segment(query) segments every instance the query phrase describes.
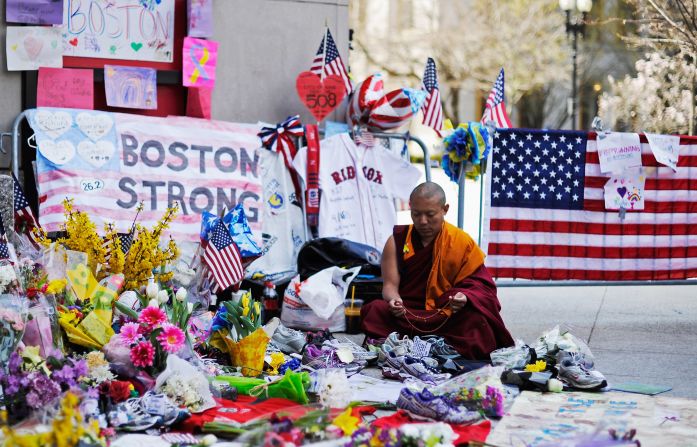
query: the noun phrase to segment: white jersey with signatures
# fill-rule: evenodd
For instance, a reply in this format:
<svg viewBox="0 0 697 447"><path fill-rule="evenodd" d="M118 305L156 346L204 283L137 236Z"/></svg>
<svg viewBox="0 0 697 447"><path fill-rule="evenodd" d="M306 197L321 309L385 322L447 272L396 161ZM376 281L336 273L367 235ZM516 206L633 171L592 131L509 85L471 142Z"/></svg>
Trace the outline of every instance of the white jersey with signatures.
<svg viewBox="0 0 697 447"><path fill-rule="evenodd" d="M396 219L394 204L395 197L406 200L420 178L420 171L405 160L382 147L356 146L348 134L342 133L320 141L320 161L319 184L321 194L318 232L320 237L337 237L369 245L381 251L392 232ZM302 147L292 163L302 179L306 181L307 148Z"/></svg>

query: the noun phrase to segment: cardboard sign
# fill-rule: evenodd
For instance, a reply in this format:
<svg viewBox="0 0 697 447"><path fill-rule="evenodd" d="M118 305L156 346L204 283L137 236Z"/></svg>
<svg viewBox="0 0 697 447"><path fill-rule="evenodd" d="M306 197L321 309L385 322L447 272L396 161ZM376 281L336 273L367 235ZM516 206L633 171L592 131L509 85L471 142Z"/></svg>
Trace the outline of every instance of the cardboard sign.
<svg viewBox="0 0 697 447"><path fill-rule="evenodd" d="M184 39L183 52L183 85L189 87L198 87L213 88L215 84L215 73L217 61L218 42L188 37Z"/></svg>
<svg viewBox="0 0 697 447"><path fill-rule="evenodd" d="M119 232L129 232L137 205L143 199L145 208L137 220L150 227L160 218L168 205L175 201L179 203L180 212L168 231L178 242L198 242L202 211L208 211L217 214L242 202L251 230L260 235L263 204L257 148L261 146L258 136L259 126L209 121L182 117L158 118L135 115L65 109L38 109L29 112L28 119L37 139L37 182L41 199L40 222L47 231L57 231L64 220L61 202L66 197L74 198L75 208L88 212L98 228L112 221Z"/></svg>
<svg viewBox="0 0 697 447"><path fill-rule="evenodd" d="M157 109L157 74L155 69L140 67L125 67L121 66L105 65L105 76L104 80L107 103L109 106L118 107L142 109Z"/></svg>
<svg viewBox="0 0 697 447"><path fill-rule="evenodd" d="M55 24L60 25L63 23L63 0L7 0L6 5L6 21L10 23L38 24L43 25L51 25Z"/></svg>
<svg viewBox="0 0 697 447"><path fill-rule="evenodd" d="M94 89L93 70L89 69L78 69L56 68L41 67L39 70L37 88L37 107L61 107L83 109L92 109L94 102Z"/></svg>
<svg viewBox="0 0 697 447"><path fill-rule="evenodd" d="M173 62L175 0L92 0L88 1L76 0L64 0L63 25L59 29L63 36L63 55L70 56L164 62Z"/></svg>
<svg viewBox="0 0 697 447"><path fill-rule="evenodd" d="M50 67L59 68L63 66L60 29L56 28L36 26L7 26L6 48L7 66L8 71L37 70L41 67Z"/></svg>
<svg viewBox="0 0 697 447"><path fill-rule="evenodd" d="M677 165L679 156L680 144L680 137L676 135L665 135L645 133L647 139L650 147L657 161L671 168L675 173L677 170Z"/></svg>
<svg viewBox="0 0 697 447"><path fill-rule="evenodd" d="M641 153L641 145L639 135L635 133L631 133L611 132L612 133L598 133L597 138L597 149L599 157L600 168L602 173L612 172L619 173L628 168L637 167L642 166Z"/></svg>
<svg viewBox="0 0 697 447"><path fill-rule="evenodd" d="M344 83L341 77L337 75L332 75L326 76L323 80L317 75L309 71L300 73L296 80L296 89L301 100L318 122L319 122L333 111L341 102L346 94Z"/></svg>

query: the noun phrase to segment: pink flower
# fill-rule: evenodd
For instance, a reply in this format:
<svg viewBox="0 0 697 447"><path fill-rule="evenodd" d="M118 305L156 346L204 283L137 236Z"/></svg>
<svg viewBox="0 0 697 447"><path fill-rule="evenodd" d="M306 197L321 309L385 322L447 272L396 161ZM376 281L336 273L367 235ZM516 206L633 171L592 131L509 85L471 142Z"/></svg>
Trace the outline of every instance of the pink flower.
<svg viewBox="0 0 697 447"><path fill-rule="evenodd" d="M130 322L122 325L120 332L121 338L126 345L131 345L137 343L141 336L140 331L139 333L140 326L138 323Z"/></svg>
<svg viewBox="0 0 697 447"><path fill-rule="evenodd" d="M153 365L154 353L154 348L150 342L146 341L142 341L135 346L130 350L130 358L134 366L139 367L145 367Z"/></svg>
<svg viewBox="0 0 697 447"><path fill-rule="evenodd" d="M156 326L163 323L167 321L167 317L163 310L157 307L149 306L144 309L141 313L139 317L138 321L152 327Z"/></svg>
<svg viewBox="0 0 697 447"><path fill-rule="evenodd" d="M183 331L178 327L171 324L163 324L163 332L157 336L157 339L160 343L165 351L171 353L176 353L182 348L185 337Z"/></svg>

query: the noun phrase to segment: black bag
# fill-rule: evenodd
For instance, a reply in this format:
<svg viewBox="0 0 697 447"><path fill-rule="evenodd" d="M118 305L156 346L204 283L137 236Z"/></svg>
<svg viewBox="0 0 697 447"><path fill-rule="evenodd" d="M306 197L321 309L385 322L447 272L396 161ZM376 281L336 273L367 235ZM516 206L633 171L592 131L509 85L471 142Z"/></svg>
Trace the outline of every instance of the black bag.
<svg viewBox="0 0 697 447"><path fill-rule="evenodd" d="M298 254L298 272L302 281L316 273L329 267L336 266L346 268L361 266L360 275L374 275L379 277L381 274L380 267L381 255L380 251L370 246L339 238L330 237L326 238L320 238L309 241L302 246Z"/></svg>

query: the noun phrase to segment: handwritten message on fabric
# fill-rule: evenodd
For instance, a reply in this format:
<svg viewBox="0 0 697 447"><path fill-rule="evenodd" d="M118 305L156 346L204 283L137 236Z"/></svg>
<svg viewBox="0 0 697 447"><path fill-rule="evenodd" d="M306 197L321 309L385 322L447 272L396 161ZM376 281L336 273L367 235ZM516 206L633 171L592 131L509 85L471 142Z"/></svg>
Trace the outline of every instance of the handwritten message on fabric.
<svg viewBox="0 0 697 447"><path fill-rule="evenodd" d="M60 107L84 109L92 109L94 102L94 91L93 70L86 69L50 68L42 67L39 70L37 88L37 107Z"/></svg>
<svg viewBox="0 0 697 447"><path fill-rule="evenodd" d="M215 84L215 73L217 61L217 54L218 42L188 37L184 39L183 52L183 85L189 87L201 87L212 88Z"/></svg>
<svg viewBox="0 0 697 447"><path fill-rule="evenodd" d="M172 118L159 118L66 109L38 109L29 113L29 122L37 136L37 163L39 192L41 197L40 222L47 231L56 231L63 221L61 201L66 197L74 197L76 208L89 212L99 229L106 222L113 222L120 232L130 228L137 204L143 200L145 208L138 220L147 225L154 224L170 203L180 202L180 214L170 227L170 234L179 241L196 242L198 238L202 211L218 214L242 202L252 231L260 234L261 224L262 189L258 167L259 157L256 150L260 145L257 135L259 127L255 125L213 122L180 117Z"/></svg>
<svg viewBox="0 0 697 447"><path fill-rule="evenodd" d="M645 202L644 197L644 191L646 176L636 168L612 176L606 183L604 187L604 192L605 208L608 210L617 210L621 208L628 210L643 210Z"/></svg>
<svg viewBox="0 0 697 447"><path fill-rule="evenodd" d="M120 0L116 3L112 0L64 0L63 25L60 29L63 37L63 54L67 56L90 57L147 61L172 62L174 42L174 0L147 1L143 0Z"/></svg>
<svg viewBox="0 0 697 447"><path fill-rule="evenodd" d="M157 74L155 69L140 67L130 67L109 65L105 65L105 89L107 104L114 107L145 109L157 109Z"/></svg>
<svg viewBox="0 0 697 447"><path fill-rule="evenodd" d="M600 165L600 169L602 173L612 172L619 173L627 168L638 167L642 165L641 154L641 145L638 133L629 133L613 132L611 133L599 133L597 137L597 147Z"/></svg>
<svg viewBox="0 0 697 447"><path fill-rule="evenodd" d="M6 45L7 71L14 71L37 70L41 67L50 67L59 68L63 66L61 42L61 35L58 28L35 26L9 26L7 28Z"/></svg>

